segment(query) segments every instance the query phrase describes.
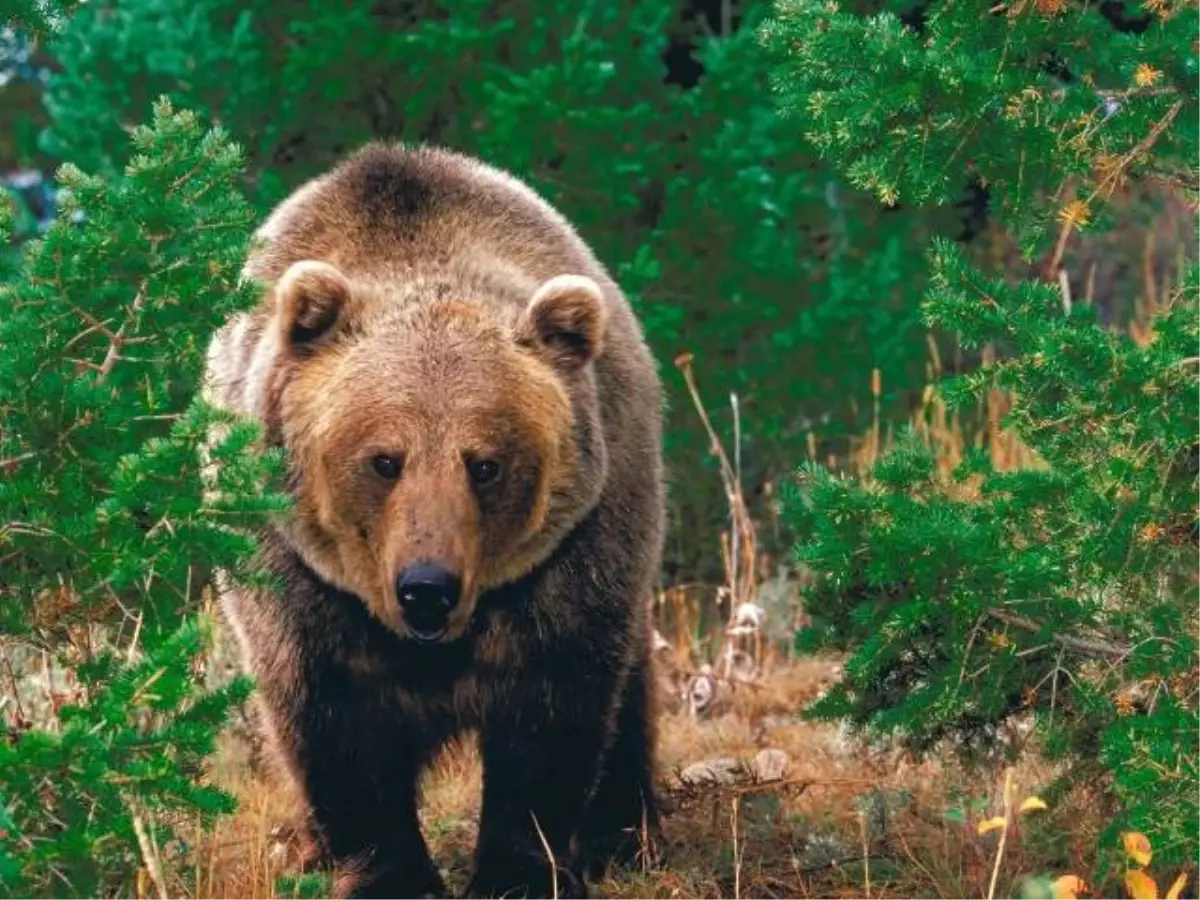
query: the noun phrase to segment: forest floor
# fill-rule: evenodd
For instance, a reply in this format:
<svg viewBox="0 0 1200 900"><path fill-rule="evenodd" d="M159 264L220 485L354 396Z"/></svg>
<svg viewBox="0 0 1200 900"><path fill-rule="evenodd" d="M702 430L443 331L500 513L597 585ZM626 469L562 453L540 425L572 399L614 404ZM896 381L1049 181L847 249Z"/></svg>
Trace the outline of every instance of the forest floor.
<svg viewBox="0 0 1200 900"><path fill-rule="evenodd" d="M754 684L729 689L700 717L683 708L665 711L660 718L660 764L664 798L664 860L653 868L614 871L590 885L591 896L616 898L869 897L1021 897L1026 876L1086 875L1084 849L1095 846L1097 819L1085 796L1068 798L1051 810L1015 818L1002 848L999 829L979 834L978 823L1002 814L1003 771L966 773L947 761L911 762L895 750L865 747L831 726L801 720L797 712L837 676L837 659L778 661ZM294 858L285 835L294 800L285 789L250 770L231 750L218 770L218 778L238 795L241 809L202 839L199 867L183 879L197 897L275 898L278 876L294 870ZM467 878L478 819L480 768L473 744L451 746L427 774L421 817L431 851L452 890L461 890ZM1053 773L1044 763L1024 761L1011 775L1018 802L1047 782ZM733 759L743 763L743 775L720 785L685 783L701 769L730 772ZM775 763L773 773L755 769L755 760Z"/></svg>

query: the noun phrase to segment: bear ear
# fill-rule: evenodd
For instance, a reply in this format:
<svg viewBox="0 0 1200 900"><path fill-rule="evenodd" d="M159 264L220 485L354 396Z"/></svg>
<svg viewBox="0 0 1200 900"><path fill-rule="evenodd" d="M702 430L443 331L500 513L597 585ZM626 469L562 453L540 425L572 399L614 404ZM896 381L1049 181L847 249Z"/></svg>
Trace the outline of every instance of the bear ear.
<svg viewBox="0 0 1200 900"><path fill-rule="evenodd" d="M553 364L568 371L579 369L598 356L602 348L608 315L601 289L591 278L575 275L561 275L550 279L535 292L523 314L519 331L522 340L532 343L548 356Z"/></svg>
<svg viewBox="0 0 1200 900"><path fill-rule="evenodd" d="M303 260L290 266L275 285L276 305L283 341L288 347L311 348L320 345L333 334L351 293L351 287L345 275L331 264L319 261Z"/></svg>

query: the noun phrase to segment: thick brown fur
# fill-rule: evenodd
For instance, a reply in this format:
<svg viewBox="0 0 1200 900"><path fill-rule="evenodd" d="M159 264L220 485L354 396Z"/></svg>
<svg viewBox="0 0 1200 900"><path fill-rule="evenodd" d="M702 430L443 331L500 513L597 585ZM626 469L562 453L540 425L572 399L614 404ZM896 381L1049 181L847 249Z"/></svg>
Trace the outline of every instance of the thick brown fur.
<svg viewBox="0 0 1200 900"><path fill-rule="evenodd" d="M658 568L663 524L659 379L637 323L621 291L567 222L528 188L507 175L449 151L375 144L298 190L265 221L245 274L269 286L260 309L227 322L209 349L208 398L262 422L267 441L286 450L295 511L261 539L263 558L283 589L225 588L221 603L254 677L264 739L304 799L311 839L341 872L337 890L342 896L418 896L446 891L418 828L416 786L420 770L453 734L477 730L484 763L483 806L470 896L531 895L586 896L584 873L614 857L626 857L658 826L653 787L654 734L648 605ZM433 560L462 576L462 596L442 641L413 641L396 596L395 579L405 566ZM503 474L494 486L473 485L466 466L480 456L500 461ZM383 480L370 466L381 454L396 462L396 478Z"/></svg>

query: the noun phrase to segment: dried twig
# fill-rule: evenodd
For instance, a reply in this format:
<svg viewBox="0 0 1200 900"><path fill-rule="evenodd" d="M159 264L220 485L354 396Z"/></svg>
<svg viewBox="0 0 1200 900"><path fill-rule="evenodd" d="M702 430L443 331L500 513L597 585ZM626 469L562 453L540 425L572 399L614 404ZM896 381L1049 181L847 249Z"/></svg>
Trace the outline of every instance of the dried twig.
<svg viewBox="0 0 1200 900"><path fill-rule="evenodd" d="M676 366L680 369L700 420L710 440L712 453L717 459L730 513L730 530L727 545L723 536L723 556L728 580L730 623L740 607L752 598L757 544L754 524L748 512L741 485L741 434L740 405L736 394L730 394L734 433L734 461L731 461L708 415L698 389L692 367L692 354L684 353L676 358ZM727 628L720 649L717 664L726 676L730 674L732 661L730 635Z"/></svg>
<svg viewBox="0 0 1200 900"><path fill-rule="evenodd" d="M864 874L864 892L866 897L869 898L871 893L870 868L869 863L869 849L868 832L865 812L859 811L858 816L859 820L863 854L862 858Z"/></svg>
<svg viewBox="0 0 1200 900"><path fill-rule="evenodd" d="M731 802L731 819L734 865L734 900L740 900L741 849L739 846L738 823L739 797L735 795Z"/></svg>
<svg viewBox="0 0 1200 900"><path fill-rule="evenodd" d="M555 900L559 897L557 862L550 846L539 824L536 816L531 811L531 816L536 831L550 865L552 884L552 897Z"/></svg>
<svg viewBox="0 0 1200 900"><path fill-rule="evenodd" d="M126 333L129 325L144 306L148 298L147 286L143 282L126 315L125 320L112 337L105 357L98 369L97 382L105 381L120 356L121 351L127 342Z"/></svg>
<svg viewBox="0 0 1200 900"><path fill-rule="evenodd" d="M1001 831L988 891L987 900L991 900L995 895L995 890L1000 868L1006 845L1007 835L1012 822L1011 803L1012 777L1012 769L1008 768L1005 773L1003 799L1005 824Z"/></svg>
<svg viewBox="0 0 1200 900"><path fill-rule="evenodd" d="M1087 638L1070 635L1056 634L1050 638L1064 649L1095 657L1107 658L1127 656L1131 649L1126 645L1118 644L1098 638ZM1005 623L1029 632L1038 632L1043 629L1038 623L1023 616L1000 609L989 609L986 614Z"/></svg>
<svg viewBox="0 0 1200 900"><path fill-rule="evenodd" d="M683 375L688 390L701 422L711 442L711 451L718 460L722 479L730 509L731 522L735 536L740 536L738 543L738 557L753 557L753 527L745 504L737 470L731 462L711 421L701 398L692 368L692 355L685 353L676 358L676 364ZM734 609L744 598L742 585L737 577L738 568L734 562L730 574L731 603ZM735 397L732 401L736 420L739 414ZM748 566L743 572L752 576L752 566ZM740 431L740 422L735 421L735 427Z"/></svg>
<svg viewBox="0 0 1200 900"><path fill-rule="evenodd" d="M148 873L158 893L160 900L167 900L168 896L165 885L161 861L149 837L141 817L131 801L129 803L133 826L140 850Z"/></svg>

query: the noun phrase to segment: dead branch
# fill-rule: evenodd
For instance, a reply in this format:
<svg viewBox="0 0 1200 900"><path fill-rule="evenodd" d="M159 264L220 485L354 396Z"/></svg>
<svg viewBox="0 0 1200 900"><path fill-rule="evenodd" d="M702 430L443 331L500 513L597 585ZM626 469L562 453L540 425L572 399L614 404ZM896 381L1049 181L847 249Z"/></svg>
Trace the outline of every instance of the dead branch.
<svg viewBox="0 0 1200 900"><path fill-rule="evenodd" d="M1098 638L1088 638L1071 635L1055 634L1051 639L1065 650L1076 652L1088 656L1104 658L1123 658L1129 655L1132 649L1129 645L1118 644ZM1043 627L1031 619L1005 610L990 609L986 612L989 616L1007 624L1032 633L1040 632Z"/></svg>
<svg viewBox="0 0 1200 900"><path fill-rule="evenodd" d="M98 368L98 381L102 382L106 380L116 362L120 358L120 354L128 339L126 335L128 327L144 306L148 299L147 285L143 283L140 288L126 315L125 320L111 338L110 345L103 361Z"/></svg>

